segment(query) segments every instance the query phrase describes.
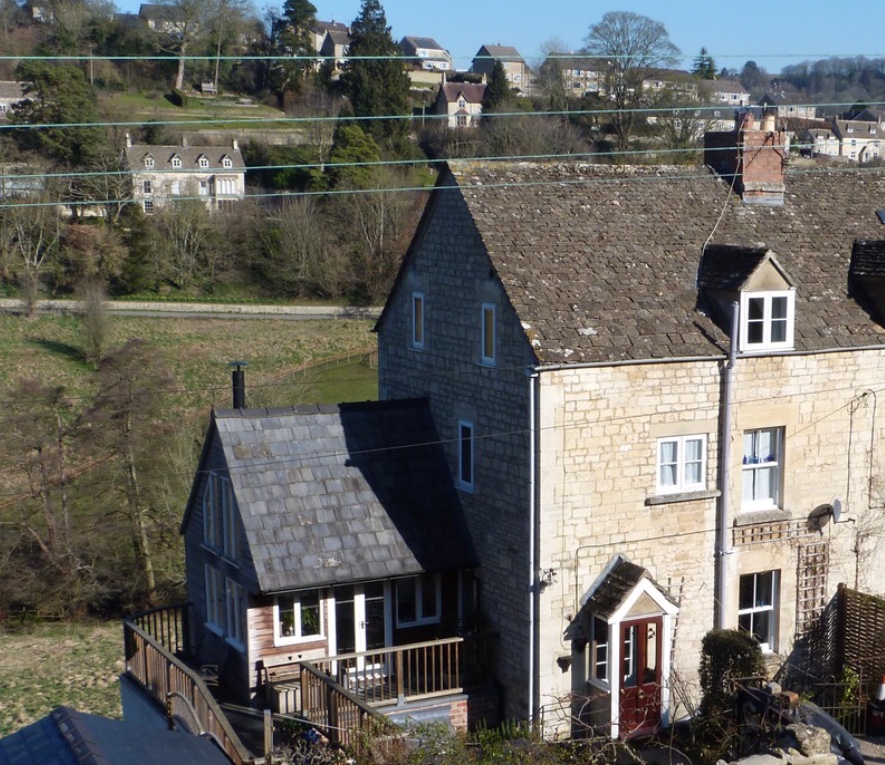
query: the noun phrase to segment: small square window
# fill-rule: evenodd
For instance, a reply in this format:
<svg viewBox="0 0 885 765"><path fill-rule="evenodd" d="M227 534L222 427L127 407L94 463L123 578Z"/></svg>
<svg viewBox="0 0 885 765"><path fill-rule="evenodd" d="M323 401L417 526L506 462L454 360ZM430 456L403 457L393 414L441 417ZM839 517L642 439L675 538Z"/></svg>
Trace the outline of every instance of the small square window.
<svg viewBox="0 0 885 765"><path fill-rule="evenodd" d="M481 337L482 346L481 350L482 354L481 360L484 365L493 366L496 364L496 341L495 322L496 308L494 304L484 303L481 310Z"/></svg>
<svg viewBox="0 0 885 765"><path fill-rule="evenodd" d="M176 156L171 159L171 164L173 168L181 168L182 166L182 161L180 157Z"/></svg>
<svg viewBox="0 0 885 765"><path fill-rule="evenodd" d="M748 352L767 350L788 349L793 347L793 339L795 304L795 290L776 292L763 292L741 293L741 334L739 345L741 351Z"/></svg>
<svg viewBox="0 0 885 765"><path fill-rule="evenodd" d="M222 163L223 167L228 169L232 168L233 164L231 159L228 157L224 157L222 161Z"/></svg>
<svg viewBox="0 0 885 765"><path fill-rule="evenodd" d="M695 491L700 491L706 488L706 435L691 435L660 438L657 443L657 491L662 494Z"/></svg>
<svg viewBox="0 0 885 765"><path fill-rule="evenodd" d="M779 571L768 571L741 576L739 582L738 625L739 629L749 634L758 642L763 651L776 651L778 578Z"/></svg>
<svg viewBox="0 0 885 765"><path fill-rule="evenodd" d="M323 633L322 610L319 590L312 590L277 596L275 607L275 643L280 644L292 643L297 641L321 637Z"/></svg>
<svg viewBox="0 0 885 765"><path fill-rule="evenodd" d="M418 350L423 350L425 346L425 303L424 294L420 292L414 292L412 295L412 313L411 320L412 324L411 343L411 347Z"/></svg>
<svg viewBox="0 0 885 765"><path fill-rule="evenodd" d="M155 164L154 158L149 156L144 158L144 166L147 168L153 168Z"/></svg>
<svg viewBox="0 0 885 765"><path fill-rule="evenodd" d="M460 421L458 425L458 487L469 491L473 489L474 481L474 430L472 422Z"/></svg>
<svg viewBox="0 0 885 765"><path fill-rule="evenodd" d="M741 506L743 510L775 509L779 507L781 482L783 471L783 451L784 429L780 427L746 430L743 435L742 479L742 499Z"/></svg>
<svg viewBox="0 0 885 765"><path fill-rule="evenodd" d="M396 614L398 627L436 623L440 621L441 605L441 581L439 575L429 574L423 574L419 576L396 581Z"/></svg>

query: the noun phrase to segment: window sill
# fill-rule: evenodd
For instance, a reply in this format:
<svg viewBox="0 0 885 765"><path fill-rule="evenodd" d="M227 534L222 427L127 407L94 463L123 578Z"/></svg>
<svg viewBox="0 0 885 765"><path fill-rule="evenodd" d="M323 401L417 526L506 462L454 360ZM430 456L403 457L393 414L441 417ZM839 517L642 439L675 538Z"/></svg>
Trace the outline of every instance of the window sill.
<svg viewBox="0 0 885 765"><path fill-rule="evenodd" d="M739 514L735 517L734 524L737 527L749 526L762 523L771 523L791 520L792 514L788 511L777 508L769 508L771 509L751 510L747 509L741 510Z"/></svg>
<svg viewBox="0 0 885 765"><path fill-rule="evenodd" d="M607 694L611 693L610 682L591 677L585 681L588 687L601 691Z"/></svg>
<svg viewBox="0 0 885 765"><path fill-rule="evenodd" d="M645 501L645 506L653 506L674 503L703 500L717 498L722 495L719 490L704 490L702 491L686 492L667 494L660 494L647 497Z"/></svg>

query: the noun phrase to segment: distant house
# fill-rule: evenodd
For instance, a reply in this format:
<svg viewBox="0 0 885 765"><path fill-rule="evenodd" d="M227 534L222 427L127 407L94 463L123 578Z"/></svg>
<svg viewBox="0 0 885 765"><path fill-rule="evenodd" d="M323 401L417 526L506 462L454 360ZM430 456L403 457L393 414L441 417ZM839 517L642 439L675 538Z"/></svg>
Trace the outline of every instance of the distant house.
<svg viewBox="0 0 885 765"><path fill-rule="evenodd" d="M476 127L482 112L482 103L486 88L485 84L460 82L444 82L440 87L435 101L434 112L438 115L447 115L446 125L450 128L463 128Z"/></svg>
<svg viewBox="0 0 885 765"><path fill-rule="evenodd" d="M13 107L17 104L25 100L24 93L25 83L13 81L0 81L0 121L6 120Z"/></svg>
<svg viewBox="0 0 885 765"><path fill-rule="evenodd" d="M759 100L758 104L766 114L772 113L780 119L793 119L812 120L817 118L816 107L808 102L808 96L795 89L775 81L772 88Z"/></svg>
<svg viewBox="0 0 885 765"><path fill-rule="evenodd" d="M245 165L236 139L230 147L188 146L184 141L182 146L133 145L128 135L124 156L127 167L132 175L132 196L142 207L145 213L151 214L164 205L177 199L196 198L202 200L212 211L224 210L245 197Z"/></svg>
<svg viewBox="0 0 885 765"><path fill-rule="evenodd" d="M737 108L742 107L749 106L751 95L741 84L738 80L724 79L711 81L711 98L714 103L723 104Z"/></svg>
<svg viewBox="0 0 885 765"><path fill-rule="evenodd" d="M332 31L349 34L349 28L346 24L332 20L333 21L317 21L310 28L313 49L318 53L321 51L327 32Z"/></svg>
<svg viewBox="0 0 885 765"><path fill-rule="evenodd" d="M177 720L178 730L170 730L78 712L61 705L40 720L0 739L0 765L22 765L29 763L44 765L75 765L88 763L110 765L229 765L230 761L211 737L192 734L185 726L183 718Z"/></svg>
<svg viewBox="0 0 885 765"><path fill-rule="evenodd" d="M185 23L182 12L173 5L154 3L140 4L138 16L151 30L166 34L175 34L180 33Z"/></svg>
<svg viewBox="0 0 885 765"><path fill-rule="evenodd" d="M604 71L599 60L593 57L560 53L550 53L540 67L540 74L545 78L560 78L564 88L571 96L580 97L590 94L598 93L604 89Z"/></svg>
<svg viewBox="0 0 885 765"><path fill-rule="evenodd" d="M431 71L451 71L453 67L453 60L448 51L440 46L433 38L423 37L404 36L399 44L403 54L411 67Z"/></svg>
<svg viewBox="0 0 885 765"><path fill-rule="evenodd" d="M351 39L349 31L335 28L327 30L320 48L320 53L323 63L333 77L337 77L343 69L349 49Z"/></svg>
<svg viewBox="0 0 885 765"><path fill-rule="evenodd" d="M500 62L511 87L525 93L530 89L530 69L517 49L511 46L493 45L483 45L474 57L471 68L472 72L485 75L490 75L496 63Z"/></svg>
<svg viewBox="0 0 885 765"><path fill-rule="evenodd" d="M879 158L885 147L885 125L874 119L834 119L832 123L832 131L839 144L840 150L839 155L851 161L868 162Z"/></svg>

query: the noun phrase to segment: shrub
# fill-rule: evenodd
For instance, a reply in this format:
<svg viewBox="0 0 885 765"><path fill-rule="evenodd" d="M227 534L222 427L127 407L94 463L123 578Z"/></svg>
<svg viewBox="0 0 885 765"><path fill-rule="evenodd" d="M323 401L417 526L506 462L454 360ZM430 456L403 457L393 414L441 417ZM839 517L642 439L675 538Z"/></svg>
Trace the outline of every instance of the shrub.
<svg viewBox="0 0 885 765"><path fill-rule="evenodd" d="M751 635L739 630L713 629L703 637L701 661L699 671L701 688L703 693L700 710L701 717L717 716L731 708L733 700L735 682L741 679L759 677L765 675L765 667L761 648Z"/></svg>

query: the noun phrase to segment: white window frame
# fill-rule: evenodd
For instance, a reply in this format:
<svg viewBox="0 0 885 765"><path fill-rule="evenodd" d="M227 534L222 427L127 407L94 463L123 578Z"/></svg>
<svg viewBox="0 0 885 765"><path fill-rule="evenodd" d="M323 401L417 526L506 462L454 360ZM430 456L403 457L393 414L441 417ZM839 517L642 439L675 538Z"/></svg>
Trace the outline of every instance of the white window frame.
<svg viewBox="0 0 885 765"><path fill-rule="evenodd" d="M228 157L224 157L222 160L222 166L229 169L233 167L233 163L231 159Z"/></svg>
<svg viewBox="0 0 885 765"><path fill-rule="evenodd" d="M784 464L785 429L781 427L747 429L743 434L742 465L742 496L741 507L742 511L768 510L777 509L780 505ZM773 471L774 475L770 482L771 490L766 497L758 497L755 487L750 497L746 491L748 476L752 476L752 483L754 488L758 482L757 477L762 471ZM773 454L763 455L759 453L758 438L762 433L769 433L773 439ZM751 443L747 443L747 437L752 439Z"/></svg>
<svg viewBox="0 0 885 765"><path fill-rule="evenodd" d="M589 676L593 682L608 690L610 684L609 678L611 653L610 648L610 625L599 616L593 615L591 619L591 636L588 646Z"/></svg>
<svg viewBox="0 0 885 765"><path fill-rule="evenodd" d="M413 292L411 299L411 348L417 350L423 350L425 346L426 316L426 304L424 292Z"/></svg>
<svg viewBox="0 0 885 765"><path fill-rule="evenodd" d="M483 303L481 307L480 321L481 327L481 363L486 366L496 366L497 343L496 330L496 305L492 303Z"/></svg>
<svg viewBox="0 0 885 765"><path fill-rule="evenodd" d="M326 606L326 602L322 592L318 590L312 590L310 592L316 594L319 625L319 632L305 632L301 602L306 592L288 593L284 595L279 595L275 598L273 611L274 621L274 645L288 645L319 640L324 638L326 633L324 613ZM291 635L284 635L282 612L290 608L292 609L293 622Z"/></svg>
<svg viewBox="0 0 885 765"><path fill-rule="evenodd" d="M142 185L142 190L144 194L149 195L153 193L153 188L151 179L144 179Z"/></svg>
<svg viewBox="0 0 885 765"><path fill-rule="evenodd" d="M155 163L154 158L149 156L144 158L144 166L149 169L154 167Z"/></svg>
<svg viewBox="0 0 885 765"><path fill-rule="evenodd" d="M475 466L475 431L473 423L465 420L459 420L457 430L458 474L456 483L459 488L466 491L472 491L474 487L475 476L474 472Z"/></svg>
<svg viewBox="0 0 885 765"><path fill-rule="evenodd" d="M203 544L233 562L238 558L240 549L238 528L232 486L228 478L211 472L207 477L203 495Z"/></svg>
<svg viewBox="0 0 885 765"><path fill-rule="evenodd" d="M395 584L396 602L395 612L397 628L418 626L439 623L441 619L442 602L441 593L441 578L439 574L423 574L419 576L396 580ZM400 612L400 593L408 586L414 595L415 613L414 619L402 619ZM431 595L434 605L435 613L424 613L424 591L429 585L434 591Z"/></svg>
<svg viewBox="0 0 885 765"><path fill-rule="evenodd" d="M206 611L207 626L219 635L223 635L225 630L225 604L226 600L225 591L225 579L224 574L208 564L204 564Z"/></svg>
<svg viewBox="0 0 885 765"><path fill-rule="evenodd" d="M692 435L670 436L659 438L657 442L656 473L656 490L658 494L668 494L701 491L706 490L707 462L707 434L693 434ZM687 460L688 443L695 441L700 442L700 460ZM676 470L676 482L672 484L666 484L663 479L664 467L674 466ZM687 470L690 465L697 465L699 461L700 467L700 481L690 481L687 475ZM675 460L664 462L664 450L667 444L675 444L676 450Z"/></svg>
<svg viewBox="0 0 885 765"><path fill-rule="evenodd" d="M171 160L171 164L173 168L181 168L182 166L182 161L180 157L176 156L174 156Z"/></svg>
<svg viewBox="0 0 885 765"><path fill-rule="evenodd" d="M143 209L146 215L152 215L154 212L154 201L149 199L143 201Z"/></svg>
<svg viewBox="0 0 885 765"><path fill-rule="evenodd" d="M795 298L795 290L782 290L776 291L742 292L740 308L740 338L739 347L742 352L750 352L785 349L793 349L794 342ZM785 299L786 317L774 319L772 313L773 300L781 298ZM785 329L785 339L781 341L772 340L772 328L776 322L783 322ZM750 306L752 301L762 301L762 317L758 319L750 318ZM758 325L762 327L762 338L758 341L751 342L749 338L751 325Z"/></svg>
<svg viewBox="0 0 885 765"><path fill-rule="evenodd" d="M780 571L774 570L753 573L740 576L738 588L738 628L757 639L763 652L773 652L777 650ZM768 633L765 640L761 640L755 634L755 622L758 615L767 613L769 616ZM741 607L741 591L745 583L750 584L752 588L752 605ZM769 602L760 604L759 601L766 596ZM771 576L767 584L762 577ZM767 592L762 591L767 588Z"/></svg>
<svg viewBox="0 0 885 765"><path fill-rule="evenodd" d="M204 156L198 157L198 167L205 169L209 167L209 160Z"/></svg>
<svg viewBox="0 0 885 765"><path fill-rule="evenodd" d="M246 600L244 588L238 583L225 577L226 626L225 631L228 641L239 647L245 647Z"/></svg>

